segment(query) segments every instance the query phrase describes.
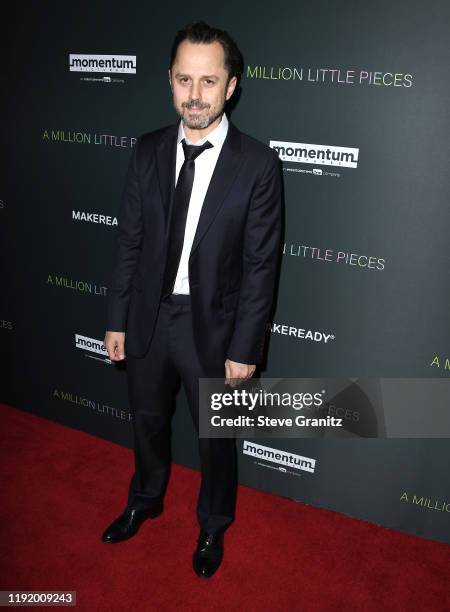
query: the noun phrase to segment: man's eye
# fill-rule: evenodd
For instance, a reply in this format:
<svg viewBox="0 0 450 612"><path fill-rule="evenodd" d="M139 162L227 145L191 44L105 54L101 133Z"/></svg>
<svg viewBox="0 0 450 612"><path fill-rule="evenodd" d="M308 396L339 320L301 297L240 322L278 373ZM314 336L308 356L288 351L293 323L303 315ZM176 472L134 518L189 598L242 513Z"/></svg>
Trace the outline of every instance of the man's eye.
<svg viewBox="0 0 450 612"><path fill-rule="evenodd" d="M206 79L206 83L208 84L212 84L215 82L211 79Z"/></svg>

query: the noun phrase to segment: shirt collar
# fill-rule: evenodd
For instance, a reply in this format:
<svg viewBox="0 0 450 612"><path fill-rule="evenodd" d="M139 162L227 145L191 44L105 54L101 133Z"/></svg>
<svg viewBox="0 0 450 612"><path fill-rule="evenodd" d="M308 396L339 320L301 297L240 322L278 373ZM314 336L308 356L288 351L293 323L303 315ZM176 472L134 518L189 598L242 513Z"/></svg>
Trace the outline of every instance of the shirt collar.
<svg viewBox="0 0 450 612"><path fill-rule="evenodd" d="M203 144L207 141L211 142L212 145L220 148L224 141L226 137L228 129L228 120L225 111L222 115L221 121L217 127L204 137L199 140L194 144L199 146ZM187 144L191 144L185 134L182 120L180 120L177 139L177 144L180 144L181 140L185 138Z"/></svg>

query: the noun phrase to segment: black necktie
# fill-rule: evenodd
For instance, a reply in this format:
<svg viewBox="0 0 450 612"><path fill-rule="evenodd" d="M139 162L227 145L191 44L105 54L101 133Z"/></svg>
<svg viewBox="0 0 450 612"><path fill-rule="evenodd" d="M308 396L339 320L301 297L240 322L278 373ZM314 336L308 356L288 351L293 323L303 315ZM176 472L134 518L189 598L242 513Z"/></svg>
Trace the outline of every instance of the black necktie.
<svg viewBox="0 0 450 612"><path fill-rule="evenodd" d="M184 162L180 170L174 194L174 199L169 231L168 246L168 251L164 276L162 296L165 297L173 292L174 285L182 252L186 222L195 173L195 159L205 150L213 146L208 140L202 145L188 145L183 138L181 142L184 150Z"/></svg>

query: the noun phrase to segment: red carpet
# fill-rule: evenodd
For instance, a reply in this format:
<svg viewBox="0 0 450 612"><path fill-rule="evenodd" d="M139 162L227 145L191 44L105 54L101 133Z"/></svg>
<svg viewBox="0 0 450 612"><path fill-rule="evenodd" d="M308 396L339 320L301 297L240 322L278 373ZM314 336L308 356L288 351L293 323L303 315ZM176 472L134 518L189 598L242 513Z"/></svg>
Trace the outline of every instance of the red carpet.
<svg viewBox="0 0 450 612"><path fill-rule="evenodd" d="M171 611L177 608L183 612L204 610L285 611L400 611L450 611L450 546L377 526L330 511L317 509L245 487L239 489L236 521L226 533L224 560L220 569L209 581L198 578L191 568L191 558L198 532L195 509L200 473L174 465L167 494L165 512L159 518L145 522L134 539L115 545L105 545L99 540L103 530L122 511L133 464L133 451L14 408L2 406L1 463L2 480L1 529L2 559L0 590L76 590L78 610L123 611L127 610Z"/></svg>

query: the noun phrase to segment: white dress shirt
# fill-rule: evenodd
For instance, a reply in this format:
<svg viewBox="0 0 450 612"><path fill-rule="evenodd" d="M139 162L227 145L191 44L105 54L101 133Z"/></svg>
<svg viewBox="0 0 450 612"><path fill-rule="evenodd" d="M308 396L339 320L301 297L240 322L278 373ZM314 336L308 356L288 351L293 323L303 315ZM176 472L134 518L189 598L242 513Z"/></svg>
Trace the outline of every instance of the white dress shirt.
<svg viewBox="0 0 450 612"><path fill-rule="evenodd" d="M228 120L224 112L221 121L217 127L206 136L194 143L190 142L185 134L181 119L179 125L177 141L176 166L175 185L176 185L181 167L184 161L184 151L181 142L184 137L186 143L199 146L208 141L214 146L205 150L195 159L195 172L193 185L186 222L183 247L174 286L173 293L190 294L189 282L188 261L203 203L219 155L228 130Z"/></svg>

